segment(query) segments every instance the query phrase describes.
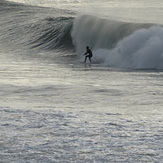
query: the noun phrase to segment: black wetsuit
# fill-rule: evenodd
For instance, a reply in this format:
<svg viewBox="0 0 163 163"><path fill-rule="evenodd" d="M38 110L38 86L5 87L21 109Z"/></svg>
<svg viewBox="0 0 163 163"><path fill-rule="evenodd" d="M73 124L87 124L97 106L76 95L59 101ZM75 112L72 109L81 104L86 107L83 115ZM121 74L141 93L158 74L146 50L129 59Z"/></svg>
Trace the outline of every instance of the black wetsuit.
<svg viewBox="0 0 163 163"><path fill-rule="evenodd" d="M88 48L86 54L85 52L86 57L85 58L85 63L87 59L88 57L91 63L91 59L93 55L91 50L89 49ZM87 56L87 54L88 54L88 55Z"/></svg>

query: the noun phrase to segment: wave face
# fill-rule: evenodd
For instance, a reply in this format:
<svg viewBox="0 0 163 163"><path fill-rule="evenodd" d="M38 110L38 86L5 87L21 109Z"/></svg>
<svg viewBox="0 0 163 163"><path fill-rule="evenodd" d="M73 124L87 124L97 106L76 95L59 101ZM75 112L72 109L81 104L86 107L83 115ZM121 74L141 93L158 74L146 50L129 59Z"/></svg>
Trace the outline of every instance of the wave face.
<svg viewBox="0 0 163 163"><path fill-rule="evenodd" d="M71 31L73 23L74 17L70 16L71 14L67 13L67 11L65 11L58 9L51 9L42 7L34 6L25 6L25 5L8 2L3 1L0 5L0 10L3 15L1 18L0 28L1 32L2 30L0 38L3 44L9 44L14 46L18 46L22 48L37 49L35 48L45 50L72 50L74 46L73 47L71 36Z"/></svg>
<svg viewBox="0 0 163 163"><path fill-rule="evenodd" d="M94 62L99 63L104 66L109 66L114 67L134 69L163 69L163 48L162 44L163 40L163 29L161 26L157 26L153 24L140 24L119 22L105 19L100 19L96 17L86 15L84 16L77 17L74 23L72 34L73 42L76 47L77 54L81 57L84 53L83 49L88 45L93 49L94 57Z"/></svg>
<svg viewBox="0 0 163 163"><path fill-rule="evenodd" d="M37 31L38 34L34 36L34 39L29 43L31 44L33 48L38 47L40 47L47 50L59 49L72 50L73 48L72 40L71 37L71 33L73 18L69 17L60 17L56 18L47 18L43 20L41 20L41 22L36 24L33 28L32 30Z"/></svg>
<svg viewBox="0 0 163 163"><path fill-rule="evenodd" d="M88 15L79 15L75 17L75 13L69 11L53 8L47 8L35 6L30 6L3 1L0 1L0 11L1 15L0 22L0 44L9 47L25 49L29 51L35 49L50 51L59 51L61 55L66 51L67 51L81 58L85 52L85 47L89 45L92 50L94 55L92 61L101 65L102 66L108 66L133 69L163 69L163 48L162 44L163 40L163 30L162 26L152 24L132 23L123 22L100 18L100 17Z"/></svg>

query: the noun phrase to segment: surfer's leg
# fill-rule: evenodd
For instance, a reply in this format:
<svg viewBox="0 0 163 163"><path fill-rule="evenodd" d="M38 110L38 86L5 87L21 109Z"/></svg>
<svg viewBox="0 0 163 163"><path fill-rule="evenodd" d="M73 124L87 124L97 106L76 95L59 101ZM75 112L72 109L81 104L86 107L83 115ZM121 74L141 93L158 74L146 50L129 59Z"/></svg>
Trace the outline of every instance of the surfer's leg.
<svg viewBox="0 0 163 163"><path fill-rule="evenodd" d="M84 64L86 61L86 56L85 59Z"/></svg>
<svg viewBox="0 0 163 163"><path fill-rule="evenodd" d="M89 61L91 62L91 57L89 57Z"/></svg>
<svg viewBox="0 0 163 163"><path fill-rule="evenodd" d="M84 63L86 63L86 61L88 56L86 56L85 59Z"/></svg>

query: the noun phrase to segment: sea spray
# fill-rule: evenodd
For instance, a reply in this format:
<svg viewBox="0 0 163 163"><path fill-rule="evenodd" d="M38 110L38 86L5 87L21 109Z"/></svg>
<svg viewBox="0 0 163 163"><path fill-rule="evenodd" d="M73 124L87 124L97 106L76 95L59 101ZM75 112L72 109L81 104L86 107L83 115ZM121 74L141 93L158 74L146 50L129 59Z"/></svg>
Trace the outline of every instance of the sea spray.
<svg viewBox="0 0 163 163"><path fill-rule="evenodd" d="M143 29L136 31L131 35L125 38L118 43L116 47L110 50L108 49L99 49L94 51L95 56L97 61L99 58L101 63L102 62L104 66L110 66L123 68L138 69L163 69L163 48L162 44L163 40L163 28L161 27L154 27L147 29ZM101 55L103 57L98 57Z"/></svg>

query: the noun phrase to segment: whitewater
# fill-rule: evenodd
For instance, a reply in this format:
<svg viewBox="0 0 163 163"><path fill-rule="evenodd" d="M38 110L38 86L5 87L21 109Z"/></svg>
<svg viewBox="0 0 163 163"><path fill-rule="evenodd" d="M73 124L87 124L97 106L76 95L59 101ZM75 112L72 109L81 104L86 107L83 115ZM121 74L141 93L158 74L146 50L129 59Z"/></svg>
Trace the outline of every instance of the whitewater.
<svg viewBox="0 0 163 163"><path fill-rule="evenodd" d="M84 162L129 163L145 162L158 163L163 162L163 87L163 22L162 18L163 12L163 2L160 0L156 1L152 0L123 0L96 0L92 1L88 0L34 0L9 0L11 1L0 0L0 121L0 162L5 163L32 163L73 162L86 163ZM93 52L92 63L83 64L84 58L83 54L86 52L86 46L89 46Z"/></svg>

